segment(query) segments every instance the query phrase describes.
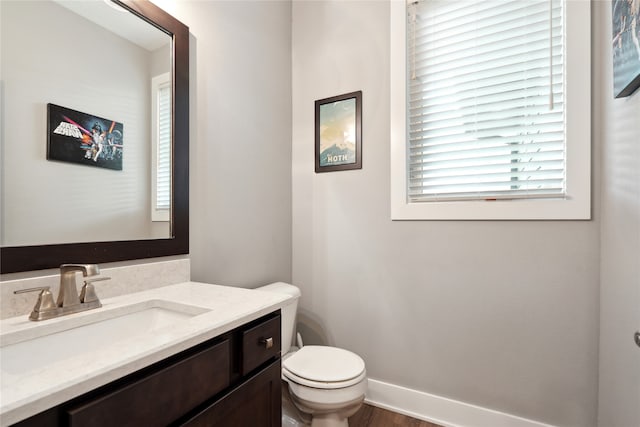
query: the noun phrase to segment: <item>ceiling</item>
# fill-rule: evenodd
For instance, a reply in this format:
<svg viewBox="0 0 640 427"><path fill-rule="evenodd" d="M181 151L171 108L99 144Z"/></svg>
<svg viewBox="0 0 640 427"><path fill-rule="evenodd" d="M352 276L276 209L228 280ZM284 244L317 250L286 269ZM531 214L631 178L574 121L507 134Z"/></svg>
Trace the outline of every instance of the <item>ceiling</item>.
<svg viewBox="0 0 640 427"><path fill-rule="evenodd" d="M149 51L154 51L170 42L171 40L170 36L131 13L125 10L109 0L53 0L54 2L79 15Z"/></svg>

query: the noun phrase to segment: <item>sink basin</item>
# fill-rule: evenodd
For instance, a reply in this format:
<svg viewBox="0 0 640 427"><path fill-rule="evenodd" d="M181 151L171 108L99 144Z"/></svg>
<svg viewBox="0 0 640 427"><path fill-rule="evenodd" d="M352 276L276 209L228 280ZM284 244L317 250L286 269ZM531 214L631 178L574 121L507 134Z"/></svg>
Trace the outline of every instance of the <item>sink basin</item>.
<svg viewBox="0 0 640 427"><path fill-rule="evenodd" d="M36 326L0 336L0 366L3 374L23 374L83 353L104 350L139 334L148 334L179 322L209 311L204 308L162 300L152 300L111 309L106 308L41 322Z"/></svg>

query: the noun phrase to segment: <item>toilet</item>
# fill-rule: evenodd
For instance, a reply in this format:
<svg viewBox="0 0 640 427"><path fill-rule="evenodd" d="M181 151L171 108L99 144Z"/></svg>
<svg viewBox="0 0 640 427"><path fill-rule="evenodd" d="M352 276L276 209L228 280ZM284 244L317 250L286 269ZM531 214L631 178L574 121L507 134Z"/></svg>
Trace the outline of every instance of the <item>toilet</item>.
<svg viewBox="0 0 640 427"><path fill-rule="evenodd" d="M295 332L296 313L300 290L295 286L281 282L277 282L256 289L262 291L283 293L293 297L282 309L281 327L282 345L282 378L288 385L291 400L299 411L311 417L311 427L348 427L347 418L354 414L362 405L367 387L365 363L359 356L347 350L335 347L310 345L299 348L292 346Z"/></svg>

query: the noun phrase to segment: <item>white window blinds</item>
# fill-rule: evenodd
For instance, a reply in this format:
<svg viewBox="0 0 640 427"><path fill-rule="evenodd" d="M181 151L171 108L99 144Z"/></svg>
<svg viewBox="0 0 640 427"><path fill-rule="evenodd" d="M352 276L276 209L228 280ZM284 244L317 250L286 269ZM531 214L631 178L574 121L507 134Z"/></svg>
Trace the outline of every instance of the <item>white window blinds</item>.
<svg viewBox="0 0 640 427"><path fill-rule="evenodd" d="M563 2L559 0L487 0L479 1L422 0L407 6L407 136L407 198L411 202L454 200L533 198L563 197L565 192L565 121L563 83Z"/></svg>
<svg viewBox="0 0 640 427"><path fill-rule="evenodd" d="M158 90L158 139L156 173L156 210L169 210L171 206L171 86L169 82L160 86Z"/></svg>

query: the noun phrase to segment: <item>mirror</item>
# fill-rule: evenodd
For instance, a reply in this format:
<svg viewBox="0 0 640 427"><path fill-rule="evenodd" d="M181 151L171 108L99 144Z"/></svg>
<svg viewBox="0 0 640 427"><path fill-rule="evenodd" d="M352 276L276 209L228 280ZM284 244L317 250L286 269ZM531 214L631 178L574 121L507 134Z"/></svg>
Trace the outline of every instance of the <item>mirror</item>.
<svg viewBox="0 0 640 427"><path fill-rule="evenodd" d="M52 0L37 2L1 2L0 8L2 52L1 156L2 166L1 273L7 273L56 267L65 262L100 263L188 253L188 28L148 1L114 1L110 8L104 0L85 1ZM171 155L166 156L165 213L155 202L154 184L158 182L152 170L162 156L155 157L159 139ZM160 126L156 122L157 100L163 77L167 81L163 92L165 137L155 137ZM74 155L61 161L57 154L70 152Z"/></svg>
<svg viewBox="0 0 640 427"><path fill-rule="evenodd" d="M86 1L52 0L34 2L2 2L2 74L4 85L3 152L5 183L2 193L2 246L18 246L170 237L170 221L153 221L152 200L155 136L152 111L159 89L154 81L166 75L166 93L171 89L171 36L121 8L110 7L105 1ZM163 120L170 129L170 108ZM169 138L164 138L165 148L169 148Z"/></svg>

